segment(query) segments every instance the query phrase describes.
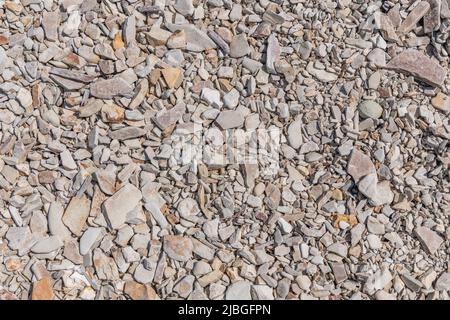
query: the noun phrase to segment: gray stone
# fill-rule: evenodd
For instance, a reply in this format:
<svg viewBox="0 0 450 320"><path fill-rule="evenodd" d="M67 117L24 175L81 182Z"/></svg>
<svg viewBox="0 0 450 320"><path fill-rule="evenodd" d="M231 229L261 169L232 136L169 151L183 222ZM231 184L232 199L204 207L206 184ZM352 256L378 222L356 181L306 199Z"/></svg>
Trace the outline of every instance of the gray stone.
<svg viewBox="0 0 450 320"><path fill-rule="evenodd" d="M435 254L440 247L444 241L436 232L426 227L422 226L421 227L417 227L414 231L415 236L417 237L424 248L429 254Z"/></svg>
<svg viewBox="0 0 450 320"><path fill-rule="evenodd" d="M251 300L251 283L247 281L243 280L241 280L233 283L229 286L228 287L225 296L225 300Z"/></svg>
<svg viewBox="0 0 450 320"><path fill-rule="evenodd" d="M105 213L105 216L108 221L111 228L116 229L121 228L124 224L127 218L127 214L135 208L139 204L142 197L141 191L132 184L128 183L120 189L112 196L106 200L103 204L103 208Z"/></svg>
<svg viewBox="0 0 450 320"><path fill-rule="evenodd" d="M230 45L230 56L233 58L239 58L247 55L250 54L251 50L250 46L249 46L247 38L245 34L241 33L233 37L233 38Z"/></svg>
<svg viewBox="0 0 450 320"><path fill-rule="evenodd" d="M110 99L116 96L126 95L131 93L133 91L133 87L126 81L119 77L105 80L98 80L92 83L90 87L90 92L92 96L103 99Z"/></svg>
<svg viewBox="0 0 450 320"><path fill-rule="evenodd" d="M219 115L216 120L216 122L220 128L224 130L233 128L237 128L242 126L244 122L244 118L241 112L239 111L225 110L227 111L222 111Z"/></svg>

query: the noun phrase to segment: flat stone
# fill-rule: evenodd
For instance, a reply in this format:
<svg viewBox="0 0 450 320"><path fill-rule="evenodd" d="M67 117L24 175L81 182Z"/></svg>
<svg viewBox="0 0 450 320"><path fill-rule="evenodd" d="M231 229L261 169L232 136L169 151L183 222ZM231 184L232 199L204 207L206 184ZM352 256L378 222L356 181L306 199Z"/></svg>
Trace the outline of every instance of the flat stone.
<svg viewBox="0 0 450 320"><path fill-rule="evenodd" d="M111 139L115 139L120 141L132 139L140 137L145 135L147 132L145 129L136 127L125 127L114 131L112 131L108 134Z"/></svg>
<svg viewBox="0 0 450 320"><path fill-rule="evenodd" d="M120 189L112 196L106 200L103 204L103 208L105 213L106 218L113 229L120 229L123 225L127 218L127 214L135 208L139 203L142 198L141 191L132 184L128 183Z"/></svg>
<svg viewBox="0 0 450 320"><path fill-rule="evenodd" d="M162 74L166 83L169 88L174 88L178 86L181 82L183 78L183 73L181 69L177 68L166 68L161 71Z"/></svg>
<svg viewBox="0 0 450 320"><path fill-rule="evenodd" d="M80 239L80 247L79 245L81 255L85 255L89 253L93 248L94 244L99 241L102 234L103 228L89 227L83 234Z"/></svg>
<svg viewBox="0 0 450 320"><path fill-rule="evenodd" d="M347 169L348 174L350 174L357 183L362 177L372 173L376 173L376 170L369 156L366 155L359 150L354 148L348 162Z"/></svg>
<svg viewBox="0 0 450 320"><path fill-rule="evenodd" d="M136 40L135 41L136 33L136 19L134 15L130 15L132 16L127 17L123 25L123 39L127 47L133 44Z"/></svg>
<svg viewBox="0 0 450 320"><path fill-rule="evenodd" d="M78 116L81 118L89 117L99 112L104 104L102 100L96 99L90 99L86 104L78 109Z"/></svg>
<svg viewBox="0 0 450 320"><path fill-rule="evenodd" d="M399 34L400 33L407 33L411 31L415 28L417 24L425 15L429 10L430 8L430 4L426 1L421 1L408 15L407 17L402 23L398 29Z"/></svg>
<svg viewBox="0 0 450 320"><path fill-rule="evenodd" d="M144 79L140 80L136 87L135 95L134 96L132 100L128 106L129 109L134 109L138 107L144 101L149 89L149 84L147 79Z"/></svg>
<svg viewBox="0 0 450 320"><path fill-rule="evenodd" d="M193 1L191 0L176 0L173 6L177 12L184 16L189 16L193 15L194 11Z"/></svg>
<svg viewBox="0 0 450 320"><path fill-rule="evenodd" d="M110 99L116 96L127 95L133 91L133 87L126 81L119 77L105 80L98 80L92 83L90 87L90 92L92 96L103 99Z"/></svg>
<svg viewBox="0 0 450 320"><path fill-rule="evenodd" d="M165 130L167 128L178 122L181 118L185 111L185 105L181 103L179 103L172 108L168 110L165 110L158 114L158 115L154 120L154 121L161 130Z"/></svg>
<svg viewBox="0 0 450 320"><path fill-rule="evenodd" d="M266 67L268 72L273 74L277 73L275 69L275 63L279 60L281 53L281 48L275 34L272 33L269 37L267 41L266 60Z"/></svg>
<svg viewBox="0 0 450 320"><path fill-rule="evenodd" d="M37 242L30 250L34 253L44 254L52 252L59 249L63 246L63 243L59 236L50 236L42 239Z"/></svg>
<svg viewBox="0 0 450 320"><path fill-rule="evenodd" d="M205 32L190 24L178 24L166 23L166 27L172 32L179 31L183 30L185 32L187 45L186 46L186 50L195 52L199 52L207 50L216 48L216 44L211 40Z"/></svg>
<svg viewBox="0 0 450 320"><path fill-rule="evenodd" d="M187 237L179 235L165 235L164 238L163 247L164 251L170 258L178 261L185 262L192 258L193 244L191 240Z"/></svg>
<svg viewBox="0 0 450 320"><path fill-rule="evenodd" d="M52 41L57 41L58 39L58 28L60 20L60 12L58 11L54 11L50 12L44 11L42 15L42 19L41 23L47 40Z"/></svg>
<svg viewBox="0 0 450 320"><path fill-rule="evenodd" d="M84 195L81 197L73 197L66 208L62 219L63 223L68 227L71 232L77 236L81 236L81 232L84 227L86 223L87 217L89 216L91 201Z"/></svg>
<svg viewBox="0 0 450 320"><path fill-rule="evenodd" d="M36 239L32 235L30 231L29 227L10 227L5 235L5 239L8 240L8 247L14 250L18 250L19 255L23 255L27 253L30 248L36 243Z"/></svg>
<svg viewBox="0 0 450 320"><path fill-rule="evenodd" d="M251 284L249 281L241 280L242 281L237 281L228 286L225 296L225 300L251 300Z"/></svg>
<svg viewBox="0 0 450 320"><path fill-rule="evenodd" d="M441 0L425 0L429 3L430 7L430 8L423 18L424 24L424 32L426 33L430 33L434 31L438 30L441 24ZM442 0L445 1L447 0Z"/></svg>
<svg viewBox="0 0 450 320"><path fill-rule="evenodd" d="M146 35L146 36L149 40L149 42L151 45L156 47L159 46L165 45L172 34L172 33L166 30L160 28L155 25L154 25ZM180 31L183 32L185 31Z"/></svg>
<svg viewBox="0 0 450 320"><path fill-rule="evenodd" d="M55 298L55 294L54 294L52 281L49 277L45 277L33 283L32 291L31 296L31 300L52 300Z"/></svg>
<svg viewBox="0 0 450 320"><path fill-rule="evenodd" d="M230 47L230 56L233 58L239 58L247 55L250 54L251 50L250 46L249 46L247 38L245 34L241 33L241 34L234 36L231 42Z"/></svg>
<svg viewBox="0 0 450 320"><path fill-rule="evenodd" d="M411 75L418 79L427 83L432 86L442 86L446 78L447 71L434 60L426 56L422 53L413 49L408 49L393 58L386 66L387 69L393 70Z"/></svg>
<svg viewBox="0 0 450 320"><path fill-rule="evenodd" d="M244 122L244 118L240 111L226 110L227 111L222 111L216 119L216 123L218 124L220 128L224 130L233 128L237 128L242 126Z"/></svg>
<svg viewBox="0 0 450 320"><path fill-rule="evenodd" d="M69 150L67 150L67 149L60 153L61 162L63 167L67 170L74 170L78 167L72 156L72 155Z"/></svg>
<svg viewBox="0 0 450 320"><path fill-rule="evenodd" d="M440 247L444 241L436 232L426 227L422 226L421 227L417 227L414 231L414 233L417 237L424 248L429 254L435 254Z"/></svg>
<svg viewBox="0 0 450 320"><path fill-rule="evenodd" d="M299 117L298 119L293 121L289 126L287 132L288 136L287 136L289 144L292 148L297 149L301 146L303 142L302 133L302 127L303 123L301 119Z"/></svg>
<svg viewBox="0 0 450 320"><path fill-rule="evenodd" d="M48 228L51 235L55 235L64 240L70 238L71 234L69 230L62 221L64 210L63 206L58 202L52 202L50 205L47 217L48 223Z"/></svg>
<svg viewBox="0 0 450 320"><path fill-rule="evenodd" d="M156 292L150 285L146 284L141 284L137 282L130 280L131 281L126 281L124 287L124 293L129 296L132 300L159 300L159 298Z"/></svg>
<svg viewBox="0 0 450 320"><path fill-rule="evenodd" d="M450 272L444 272L436 281L435 286L435 290L442 291L450 291Z"/></svg>

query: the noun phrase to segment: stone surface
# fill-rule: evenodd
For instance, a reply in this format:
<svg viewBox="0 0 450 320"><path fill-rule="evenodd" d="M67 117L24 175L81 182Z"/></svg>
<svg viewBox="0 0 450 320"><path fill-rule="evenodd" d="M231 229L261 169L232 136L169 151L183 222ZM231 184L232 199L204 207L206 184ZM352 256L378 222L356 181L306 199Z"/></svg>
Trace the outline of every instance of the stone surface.
<svg viewBox="0 0 450 320"><path fill-rule="evenodd" d="M192 256L193 246L192 242L189 238L177 235L168 235L164 237L164 245L163 243L164 252L172 259L179 261L188 261Z"/></svg>
<svg viewBox="0 0 450 320"><path fill-rule="evenodd" d="M62 218L63 223L67 226L70 231L77 236L80 236L83 229L86 223L86 221L90 211L90 207L91 201L85 196L80 197L73 197L65 210L64 214Z"/></svg>
<svg viewBox="0 0 450 320"><path fill-rule="evenodd" d="M416 50L409 49L394 57L386 66L385 68L409 74L433 86L441 86L446 78L446 71L435 61Z"/></svg>
<svg viewBox="0 0 450 320"><path fill-rule="evenodd" d="M99 80L91 84L90 88L90 92L92 96L103 99L109 99L117 96L129 94L133 91L133 87L129 83L123 79L119 77L105 80Z"/></svg>
<svg viewBox="0 0 450 320"><path fill-rule="evenodd" d="M123 226L127 218L127 214L134 209L139 203L142 198L141 191L133 185L129 183L124 186L117 191L114 195L109 198L103 203L103 207L105 214L105 216L108 221L110 226L114 229L118 229Z"/></svg>
<svg viewBox="0 0 450 320"><path fill-rule="evenodd" d="M440 247L444 241L437 233L426 227L422 226L415 229L414 233L421 243L424 249L430 254L435 254L436 252Z"/></svg>
<svg viewBox="0 0 450 320"><path fill-rule="evenodd" d="M244 118L240 111L233 111L225 110L227 111L222 111L218 116L216 120L216 122L220 128L224 130L228 129L237 128L242 126L244 122Z"/></svg>

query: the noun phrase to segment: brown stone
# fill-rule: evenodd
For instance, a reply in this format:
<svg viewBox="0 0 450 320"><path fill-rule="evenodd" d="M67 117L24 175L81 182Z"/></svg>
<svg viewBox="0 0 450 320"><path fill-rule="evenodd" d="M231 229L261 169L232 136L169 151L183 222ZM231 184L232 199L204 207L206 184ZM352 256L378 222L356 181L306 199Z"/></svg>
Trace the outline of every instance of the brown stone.
<svg viewBox="0 0 450 320"><path fill-rule="evenodd" d="M123 121L124 119L124 113L125 115L124 109L115 104L107 104L103 106L101 110L101 114L103 122L110 123L118 123Z"/></svg>
<svg viewBox="0 0 450 320"><path fill-rule="evenodd" d="M166 44L168 40L172 33L168 31L155 26L153 26L150 31L146 34L147 38L149 41L150 45L155 46L153 47L164 45Z"/></svg>
<svg viewBox="0 0 450 320"><path fill-rule="evenodd" d="M40 183L43 184L50 184L54 182L57 177L57 172L48 170L44 171L39 172L38 177Z"/></svg>
<svg viewBox="0 0 450 320"><path fill-rule="evenodd" d="M83 228L85 224L90 211L90 200L85 196L79 197L73 197L70 202L65 211L62 219L64 224L72 231L75 235L80 236Z"/></svg>
<svg viewBox="0 0 450 320"><path fill-rule="evenodd" d="M178 68L166 68L161 71L163 76L166 83L169 88L174 88L180 84L182 79L182 70Z"/></svg>
<svg viewBox="0 0 450 320"><path fill-rule="evenodd" d="M168 48L177 49L181 49L186 47L186 35L184 30L174 32L168 39L167 42L167 46Z"/></svg>
<svg viewBox="0 0 450 320"><path fill-rule="evenodd" d="M357 183L362 177L363 177L369 174L377 172L369 156L366 155L359 150L355 148L352 152L351 156L348 163L347 170L348 174L350 174Z"/></svg>
<svg viewBox="0 0 450 320"><path fill-rule="evenodd" d="M394 57L387 65L386 69L394 70L400 72L408 74L433 86L442 86L445 80L447 73L446 69L442 67L434 60L426 56L422 53L413 49L409 49Z"/></svg>
<svg viewBox="0 0 450 320"><path fill-rule="evenodd" d="M445 113L446 113L450 112L450 98L446 95L441 92L439 92L436 96L431 99L431 102L432 106L441 111Z"/></svg>
<svg viewBox="0 0 450 320"><path fill-rule="evenodd" d="M43 278L33 284L32 295L32 300L53 300L55 296L54 295L52 284L51 280L48 278Z"/></svg>
<svg viewBox="0 0 450 320"><path fill-rule="evenodd" d="M9 42L9 38L3 35L0 35L0 45L4 45L8 43Z"/></svg>
<svg viewBox="0 0 450 320"><path fill-rule="evenodd" d="M118 49L123 48L125 45L120 32L117 32L114 38L113 43L113 48L117 50Z"/></svg>
<svg viewBox="0 0 450 320"><path fill-rule="evenodd" d="M132 300L159 300L159 297L154 289L149 285L145 284L141 284L137 282L133 281L127 281L125 284L124 289L124 293L128 295Z"/></svg>

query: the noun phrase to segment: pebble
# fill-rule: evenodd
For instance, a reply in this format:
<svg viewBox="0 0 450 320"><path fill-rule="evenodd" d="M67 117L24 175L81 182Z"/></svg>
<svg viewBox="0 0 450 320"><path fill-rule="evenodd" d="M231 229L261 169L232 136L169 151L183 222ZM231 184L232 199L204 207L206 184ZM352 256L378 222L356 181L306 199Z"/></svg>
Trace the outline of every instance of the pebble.
<svg viewBox="0 0 450 320"><path fill-rule="evenodd" d="M359 109L360 116L364 119L368 118L377 119L381 117L383 110L383 108L377 103L373 101L369 100L365 100L359 104L358 111Z"/></svg>

